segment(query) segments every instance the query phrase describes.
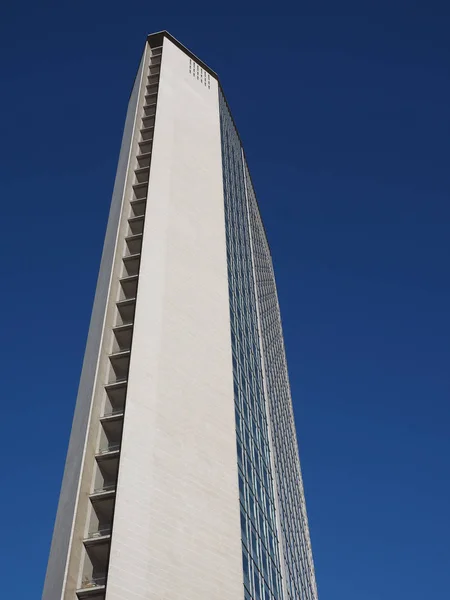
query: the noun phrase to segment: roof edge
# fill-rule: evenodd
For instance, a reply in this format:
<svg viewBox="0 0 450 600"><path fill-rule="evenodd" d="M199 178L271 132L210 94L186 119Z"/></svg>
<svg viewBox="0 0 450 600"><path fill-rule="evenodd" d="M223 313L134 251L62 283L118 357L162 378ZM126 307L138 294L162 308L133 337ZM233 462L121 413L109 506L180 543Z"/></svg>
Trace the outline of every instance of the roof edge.
<svg viewBox="0 0 450 600"><path fill-rule="evenodd" d="M164 37L168 39L181 50L197 63L206 71L211 75L217 80L219 81L219 78L217 74L197 56L186 47L173 36L166 30L162 30L148 35L147 38L147 43L152 47L157 47L162 45L163 39Z"/></svg>

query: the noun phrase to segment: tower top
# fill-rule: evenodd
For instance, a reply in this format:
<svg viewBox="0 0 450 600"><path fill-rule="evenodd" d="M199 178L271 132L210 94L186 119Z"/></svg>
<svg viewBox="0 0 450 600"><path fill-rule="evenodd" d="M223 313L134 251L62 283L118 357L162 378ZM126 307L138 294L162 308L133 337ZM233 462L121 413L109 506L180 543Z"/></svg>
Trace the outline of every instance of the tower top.
<svg viewBox="0 0 450 600"><path fill-rule="evenodd" d="M164 36L169 39L169 40L192 59L207 72L216 79L219 79L217 74L205 63L166 30L162 30L148 35L147 38L147 43L152 47L157 47L162 46Z"/></svg>

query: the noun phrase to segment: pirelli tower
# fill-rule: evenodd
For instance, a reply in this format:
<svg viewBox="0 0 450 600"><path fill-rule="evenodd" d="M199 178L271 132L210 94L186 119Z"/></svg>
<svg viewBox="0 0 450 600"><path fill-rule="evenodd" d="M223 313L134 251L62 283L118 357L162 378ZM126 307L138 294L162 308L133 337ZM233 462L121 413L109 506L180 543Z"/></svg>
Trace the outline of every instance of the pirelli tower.
<svg viewBox="0 0 450 600"><path fill-rule="evenodd" d="M128 106L119 159L43 595L45 600L318 600L278 300L271 255L241 140L216 73L165 31L148 36Z"/></svg>

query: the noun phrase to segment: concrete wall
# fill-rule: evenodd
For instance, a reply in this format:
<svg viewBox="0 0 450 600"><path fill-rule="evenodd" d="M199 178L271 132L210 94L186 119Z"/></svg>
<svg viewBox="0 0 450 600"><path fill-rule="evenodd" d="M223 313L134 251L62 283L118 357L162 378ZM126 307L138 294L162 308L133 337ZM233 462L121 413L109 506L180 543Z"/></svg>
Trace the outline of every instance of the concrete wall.
<svg viewBox="0 0 450 600"><path fill-rule="evenodd" d="M129 102L111 205L97 286L78 393L55 525L43 593L42 600L60 600L65 593L68 575L72 582L71 586L72 590L68 595L73 599L79 565L74 566L74 572L70 574L69 561L75 531L78 538L77 554L84 552L81 541L87 514L80 515L80 499L87 501L88 489L81 496L82 480L87 488L90 486L90 478L86 470L85 459L92 408L99 363L102 353L103 334L105 326L105 318L114 261L116 254L116 241L122 209L125 183L127 179L128 163L138 101L143 63L141 63ZM91 473L94 466L92 448L89 467ZM79 518L80 524L78 533L75 528L76 514Z"/></svg>
<svg viewBox="0 0 450 600"><path fill-rule="evenodd" d="M211 77L210 89L188 71L190 58L165 37L164 44L137 303L106 599L111 600L212 600L217 599L242 600L243 592L236 447L224 216L217 82Z"/></svg>

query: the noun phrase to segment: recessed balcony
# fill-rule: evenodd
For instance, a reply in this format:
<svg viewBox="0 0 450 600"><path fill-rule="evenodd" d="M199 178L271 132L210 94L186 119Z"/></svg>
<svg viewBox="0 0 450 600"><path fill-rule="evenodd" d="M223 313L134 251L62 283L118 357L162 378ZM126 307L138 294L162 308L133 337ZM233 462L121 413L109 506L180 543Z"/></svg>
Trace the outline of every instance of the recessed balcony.
<svg viewBox="0 0 450 600"><path fill-rule="evenodd" d="M130 350L124 350L126 351L121 351L110 354L109 358L111 366L112 376L113 377L109 383L116 382L122 382L127 380L129 366L130 360Z"/></svg>
<svg viewBox="0 0 450 600"><path fill-rule="evenodd" d="M83 542L86 553L84 571L81 580L80 586L76 592L79 598L96 598L99 593L104 592L106 584L106 576L110 545L110 534L96 537L86 538Z"/></svg>
<svg viewBox="0 0 450 600"><path fill-rule="evenodd" d="M144 221L144 215L139 215L141 216L133 217L129 217L128 221L130 232L132 235L137 234L141 234L143 233Z"/></svg>
<svg viewBox="0 0 450 600"><path fill-rule="evenodd" d="M152 140L148 141L140 141L138 142L139 148L139 154L142 155L150 153L152 149Z"/></svg>
<svg viewBox="0 0 450 600"><path fill-rule="evenodd" d="M155 84L155 82L151 84L146 86L146 96L149 96L157 93L158 89L158 80Z"/></svg>
<svg viewBox="0 0 450 600"><path fill-rule="evenodd" d="M156 114L156 104L152 105L144 107L144 114L146 117L153 116Z"/></svg>
<svg viewBox="0 0 450 600"><path fill-rule="evenodd" d="M109 499L114 498L116 493L116 484L114 483L106 484L108 483L103 483L98 487L94 488L94 489L89 496L92 502L101 501Z"/></svg>
<svg viewBox="0 0 450 600"><path fill-rule="evenodd" d="M150 76L153 75L157 75L160 73L160 69L159 65L155 65L157 66L150 66L149 68L149 72Z"/></svg>
<svg viewBox="0 0 450 600"><path fill-rule="evenodd" d="M133 185L133 192L134 196L133 200L135 201L138 200L142 200L146 199L147 195L148 186L148 182L143 182L145 183L138 183Z"/></svg>
<svg viewBox="0 0 450 600"><path fill-rule="evenodd" d="M129 236L125 239L129 255L135 255L140 253L141 252L142 244L142 234L137 234L135 235Z"/></svg>
<svg viewBox="0 0 450 600"><path fill-rule="evenodd" d="M147 85L150 86L156 84L158 84L159 80L159 73L155 73L153 74L149 74L147 77Z"/></svg>
<svg viewBox="0 0 450 600"><path fill-rule="evenodd" d="M123 257L122 261L124 268L124 276L127 277L139 274L140 260L140 254L134 254Z"/></svg>
<svg viewBox="0 0 450 600"><path fill-rule="evenodd" d="M137 293L138 275L128 277L124 277L120 279L120 283L124 298L121 298L121 300L136 298Z"/></svg>
<svg viewBox="0 0 450 600"><path fill-rule="evenodd" d="M125 404L127 386L127 382L119 382L106 385L105 387L106 397L107 395L104 410L104 415L110 414L114 412L123 412Z"/></svg>
<svg viewBox="0 0 450 600"><path fill-rule="evenodd" d="M151 159L151 153L149 152L145 154L139 154L137 157L137 161L140 169L141 168L149 168Z"/></svg>
<svg viewBox="0 0 450 600"><path fill-rule="evenodd" d="M115 492L118 472L119 456L119 452L115 451L113 453L108 455L107 453L97 453L96 456L97 468L93 494L99 494L114 490L114 494Z"/></svg>
<svg viewBox="0 0 450 600"><path fill-rule="evenodd" d="M99 576L87 576L83 577L80 588L75 591L79 600L85 599L94 600L105 600L106 580L106 575L104 574Z"/></svg>
<svg viewBox="0 0 450 600"><path fill-rule="evenodd" d="M154 127L155 121L155 116L147 116L142 119L142 124L144 129L146 130Z"/></svg>
<svg viewBox="0 0 450 600"><path fill-rule="evenodd" d="M109 452L120 448L123 425L123 413L120 415L112 415L108 417L103 417L101 420L102 428L100 444L100 449Z"/></svg>
<svg viewBox="0 0 450 600"><path fill-rule="evenodd" d="M132 200L130 203L132 213L132 217L140 216L144 216L146 208L146 196L142 197L143 198ZM146 184L139 184L141 185L145 185L147 190L148 184L149 183L144 183Z"/></svg>
<svg viewBox="0 0 450 600"><path fill-rule="evenodd" d="M92 531L88 532L87 537L83 541L85 545L89 545L100 544L104 543L105 541L109 541L111 536L111 525L96 528Z"/></svg>
<svg viewBox="0 0 450 600"><path fill-rule="evenodd" d="M121 325L114 327L113 332L114 336L113 353L129 350L131 349L132 335L133 331L133 327L130 323L125 325Z"/></svg>
<svg viewBox="0 0 450 600"><path fill-rule="evenodd" d="M115 458L119 458L120 450L120 443L118 442L111 443L107 442L104 446L101 446L95 456L98 461L106 460Z"/></svg>
<svg viewBox="0 0 450 600"><path fill-rule="evenodd" d="M100 417L100 421L103 423L107 423L111 421L113 421L117 419L123 419L124 412L124 408L109 408L104 410L104 414Z"/></svg>
<svg viewBox="0 0 450 600"><path fill-rule="evenodd" d="M149 177L149 170L148 165L144 167L135 169L135 183L148 183Z"/></svg>
<svg viewBox="0 0 450 600"><path fill-rule="evenodd" d="M133 299L122 300L116 303L116 305L119 314L118 325L125 325L134 323L135 307L135 298L131 298Z"/></svg>
<svg viewBox="0 0 450 600"><path fill-rule="evenodd" d="M152 126L150 127L141 129L140 131L141 137L141 141L148 141L153 140L154 131L154 127Z"/></svg>

